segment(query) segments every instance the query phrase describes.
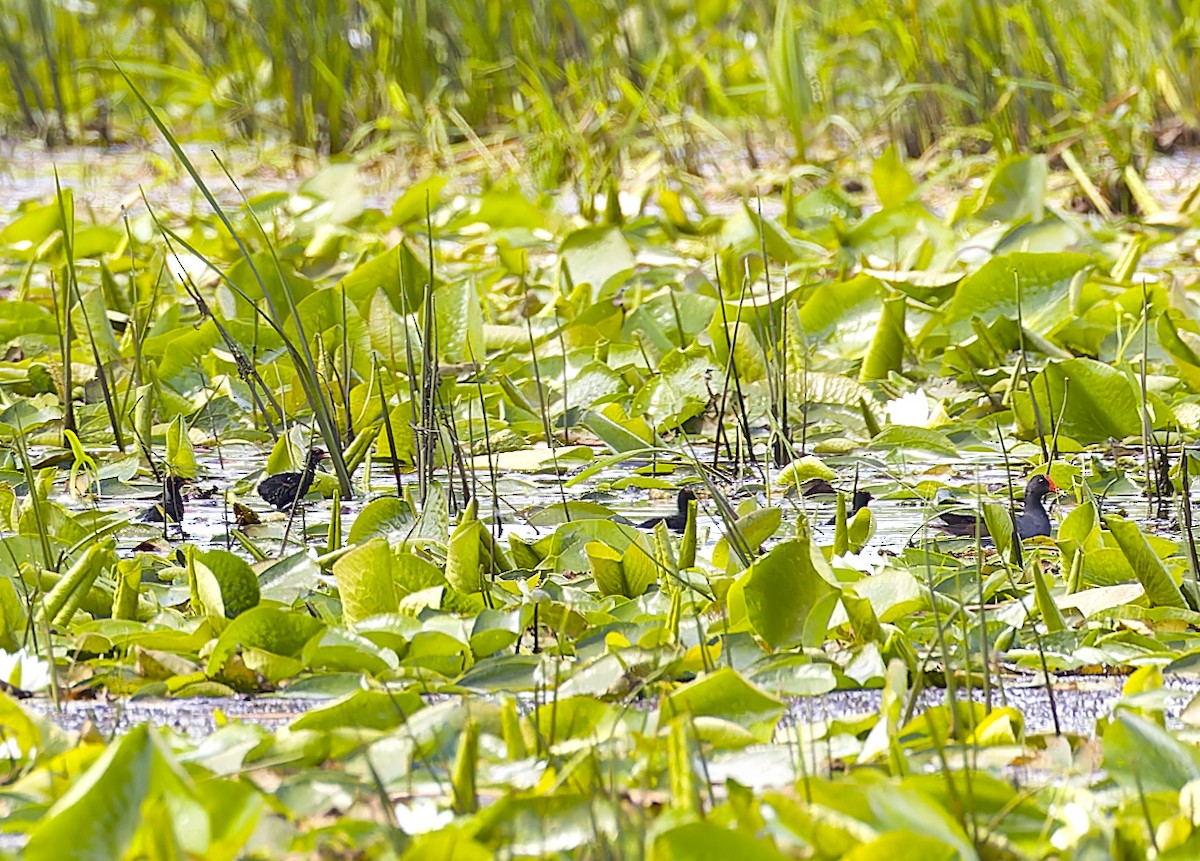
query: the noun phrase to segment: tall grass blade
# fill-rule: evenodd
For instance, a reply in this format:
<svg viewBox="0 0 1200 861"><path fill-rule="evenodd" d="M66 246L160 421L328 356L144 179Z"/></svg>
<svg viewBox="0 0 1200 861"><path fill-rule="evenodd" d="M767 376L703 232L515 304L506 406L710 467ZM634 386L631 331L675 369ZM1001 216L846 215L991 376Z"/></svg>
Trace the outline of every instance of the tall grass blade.
<svg viewBox="0 0 1200 861"><path fill-rule="evenodd" d="M241 255L253 274L266 301L273 326L281 336L295 367L303 390L319 426L339 482L339 488L345 498L353 498L352 481L341 454L341 446L335 423L317 381L315 366L291 292L286 289L282 291L289 305L289 311L298 333L299 348L283 334L283 321L248 249L226 214L161 118L119 64L115 66L215 213L237 246ZM266 240L280 275L281 283L286 283L272 244L250 208L248 212Z"/></svg>

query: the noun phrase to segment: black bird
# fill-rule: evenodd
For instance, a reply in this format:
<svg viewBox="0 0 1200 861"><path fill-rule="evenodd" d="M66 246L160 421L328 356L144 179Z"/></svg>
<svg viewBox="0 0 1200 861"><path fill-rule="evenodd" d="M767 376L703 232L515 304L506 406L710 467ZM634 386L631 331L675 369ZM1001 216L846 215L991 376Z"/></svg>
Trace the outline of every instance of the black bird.
<svg viewBox="0 0 1200 861"><path fill-rule="evenodd" d="M1023 503L1023 512L1016 519L1017 535L1023 539L1036 536L1050 536L1052 530L1049 516L1043 505L1044 498L1051 493L1060 490L1047 475L1040 474L1032 477L1026 486Z"/></svg>
<svg viewBox="0 0 1200 861"><path fill-rule="evenodd" d="M1038 474L1029 479L1024 492L1023 512L1015 519L1016 532L1019 538L1024 539L1037 536L1049 536L1052 530L1049 516L1044 507L1043 501L1048 494L1060 490L1050 478L1043 474ZM943 512L939 516L943 523L938 526L941 530L957 535L975 536L977 529L982 537L988 535L986 527L979 515L948 512Z"/></svg>
<svg viewBox="0 0 1200 861"><path fill-rule="evenodd" d="M856 490L853 494L851 508L847 514L847 522L851 519L862 509L868 508L869 504L874 498L868 491L862 490ZM825 525L832 525L836 523L836 516L827 521Z"/></svg>
<svg viewBox="0 0 1200 861"><path fill-rule="evenodd" d="M327 455L320 449L314 448L309 452L303 472L284 472L267 477L259 484L257 490L260 497L280 511L287 511L310 490L318 462Z"/></svg>
<svg viewBox="0 0 1200 861"><path fill-rule="evenodd" d="M686 527L689 502L697 498L692 489L684 488L679 491L677 498L677 513L667 516L660 516L652 517L638 524L639 528L649 529L653 528L660 522L665 522L671 531L682 532Z"/></svg>
<svg viewBox="0 0 1200 861"><path fill-rule="evenodd" d="M837 492L829 481L822 479L811 479L800 486L800 491L802 496L807 497L822 495L835 495Z"/></svg>
<svg viewBox="0 0 1200 861"><path fill-rule="evenodd" d="M167 473L164 477L161 497L157 503L144 510L138 519L144 522L152 522L156 523L171 522L178 523L182 522L184 514L184 505L181 490L186 480L181 476Z"/></svg>

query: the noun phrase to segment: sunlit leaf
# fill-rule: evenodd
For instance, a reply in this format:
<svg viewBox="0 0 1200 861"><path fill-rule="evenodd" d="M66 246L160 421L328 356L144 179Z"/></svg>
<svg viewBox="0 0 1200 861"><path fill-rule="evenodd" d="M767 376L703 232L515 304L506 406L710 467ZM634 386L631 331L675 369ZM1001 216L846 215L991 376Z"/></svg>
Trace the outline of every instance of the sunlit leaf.
<svg viewBox="0 0 1200 861"><path fill-rule="evenodd" d="M1046 156L1041 154L1012 156L997 166L980 194L973 215L978 218L989 221L1018 222L1025 220L1040 221L1043 216L1048 167Z"/></svg>
<svg viewBox="0 0 1200 861"><path fill-rule="evenodd" d="M744 728L763 743L768 739L784 709L783 703L761 691L733 670L722 668L713 673L679 688L663 698L661 707L665 715L688 715L694 717L706 716L726 719Z"/></svg>
<svg viewBox="0 0 1200 861"><path fill-rule="evenodd" d="M258 578L245 560L226 550L215 549L195 555L195 566L199 595L208 613L232 619L258 605L260 598L260 586Z"/></svg>
<svg viewBox="0 0 1200 861"><path fill-rule="evenodd" d="M1050 434L1050 417L1062 416L1059 427L1062 434L1084 443L1098 442L1112 438L1122 439L1141 433L1142 417L1138 406L1143 399L1129 377L1116 368L1094 360L1082 358L1050 363L1028 384L1040 410L1043 434ZM1023 389L1014 394L1014 404L1020 427L1026 433L1036 432L1037 424L1028 392Z"/></svg>
<svg viewBox="0 0 1200 861"><path fill-rule="evenodd" d="M398 608L399 603L391 568L392 552L387 542L376 537L357 547L336 561L333 568L342 602L343 616L345 623L352 626L357 622L374 615L393 612Z"/></svg>
<svg viewBox="0 0 1200 861"><path fill-rule="evenodd" d="M859 373L859 380L863 382L887 378L889 373L902 371L906 340L905 331L906 299L903 295L886 298L882 303L883 311L879 319L875 333Z"/></svg>
<svg viewBox="0 0 1200 861"><path fill-rule="evenodd" d="M811 455L807 455L794 460L777 473L776 480L778 484L785 487L798 486L812 479L819 479L827 481L832 481L836 479L836 473L819 458Z"/></svg>
<svg viewBox="0 0 1200 861"><path fill-rule="evenodd" d="M1141 716L1125 711L1118 711L1103 730L1104 767L1116 780L1140 793L1176 792L1186 784L1200 778L1200 755L1193 746L1185 744L1174 738L1163 728Z"/></svg>
<svg viewBox="0 0 1200 861"><path fill-rule="evenodd" d="M82 861L122 858L142 820L142 805L153 790L161 752L149 727L144 724L136 727L110 746L55 804L32 833L23 855L30 859L78 859Z"/></svg>
<svg viewBox="0 0 1200 861"><path fill-rule="evenodd" d="M944 433L934 430L903 425L890 425L882 430L871 442L871 447L884 450L898 450L905 449L925 451L949 457L957 457L958 449Z"/></svg>
<svg viewBox="0 0 1200 861"><path fill-rule="evenodd" d="M292 730L319 729L330 730L345 727L386 731L402 725L407 717L420 709L423 705L418 694L412 691L359 690L331 704L312 709L291 723Z"/></svg>
<svg viewBox="0 0 1200 861"><path fill-rule="evenodd" d="M593 301L597 301L601 296L612 291L604 289L610 280L633 269L635 260L628 243L619 230L609 227L588 227L573 232L563 240L560 252L573 284L590 284Z"/></svg>
<svg viewBox="0 0 1200 861"><path fill-rule="evenodd" d="M962 280L940 319L936 318L926 328L926 332L940 324L948 327L952 336L964 335L968 330L970 319L977 318L988 324L1002 316L1016 319L1019 298L1024 325L1034 331L1046 331L1067 319L1070 313L1068 284L1092 261L1085 255L1065 252L1046 254L1015 252L992 258L975 272Z"/></svg>
<svg viewBox="0 0 1200 861"><path fill-rule="evenodd" d="M715 861L719 859L736 858L748 861L781 861L785 857L768 842L747 834L709 822L702 821L682 825L658 835L655 839L651 856L654 861L666 861L676 859L680 861Z"/></svg>
<svg viewBox="0 0 1200 861"><path fill-rule="evenodd" d="M1105 524L1111 532L1142 586L1152 606L1183 607L1188 606L1179 587L1157 555L1150 547L1137 524L1114 515L1103 517Z"/></svg>
<svg viewBox="0 0 1200 861"><path fill-rule="evenodd" d="M901 205L906 202L916 189L916 185L904 163L898 147L894 144L885 148L882 154L872 163L871 174L872 184L881 206L885 208Z"/></svg>
<svg viewBox="0 0 1200 861"><path fill-rule="evenodd" d="M252 647L266 653L286 657L298 656L306 642L322 630L325 625L310 616L292 613L271 606L260 606L241 614L229 624L221 634L209 656L206 671L210 675L215 674L239 648Z"/></svg>
<svg viewBox="0 0 1200 861"><path fill-rule="evenodd" d="M826 624L835 606L839 590L819 573L813 564L807 540L793 539L778 544L751 565L745 587L746 608L754 630L774 649L793 644L818 645L824 641Z"/></svg>

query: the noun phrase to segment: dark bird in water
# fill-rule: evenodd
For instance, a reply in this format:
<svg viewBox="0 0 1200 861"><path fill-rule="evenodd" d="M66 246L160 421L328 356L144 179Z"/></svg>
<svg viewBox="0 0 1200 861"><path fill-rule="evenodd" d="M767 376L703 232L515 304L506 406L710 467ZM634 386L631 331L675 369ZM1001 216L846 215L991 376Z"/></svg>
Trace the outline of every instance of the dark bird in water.
<svg viewBox="0 0 1200 861"><path fill-rule="evenodd" d="M684 488L679 491L677 498L677 513L667 516L660 516L652 517L638 524L639 528L649 529L653 528L660 522L665 522L671 531L682 532L686 527L689 502L697 498L692 489Z"/></svg>
<svg viewBox="0 0 1200 861"><path fill-rule="evenodd" d="M318 462L326 455L324 451L314 448L309 452L303 472L284 472L267 477L259 484L257 490L260 497L280 511L286 511L293 507L309 490L312 484Z"/></svg>
<svg viewBox="0 0 1200 861"><path fill-rule="evenodd" d="M823 495L834 495L838 492L829 481L822 479L811 479L800 486L800 492L803 497L809 497Z"/></svg>
<svg viewBox="0 0 1200 861"><path fill-rule="evenodd" d="M143 522L163 523L168 522L178 523L182 522L184 514L184 504L181 491L185 481L184 477L174 474L168 474L164 476L162 492L158 502L143 511L139 518Z"/></svg>
<svg viewBox="0 0 1200 861"><path fill-rule="evenodd" d="M869 504L874 498L868 491L862 490L856 490L853 494L851 508L847 514L847 520L852 519L860 510L868 508ZM832 525L836 523L836 516L826 522L826 525Z"/></svg>
<svg viewBox="0 0 1200 861"><path fill-rule="evenodd" d="M1047 475L1039 474L1029 479L1024 492L1023 512L1015 519L1015 526L1018 537L1024 539L1039 536L1049 536L1052 530L1049 516L1044 507L1044 498L1052 492L1060 490ZM982 537L988 534L981 517L975 514L966 514L950 512L943 512L939 516L943 522L939 528L952 534L974 536L978 530Z"/></svg>

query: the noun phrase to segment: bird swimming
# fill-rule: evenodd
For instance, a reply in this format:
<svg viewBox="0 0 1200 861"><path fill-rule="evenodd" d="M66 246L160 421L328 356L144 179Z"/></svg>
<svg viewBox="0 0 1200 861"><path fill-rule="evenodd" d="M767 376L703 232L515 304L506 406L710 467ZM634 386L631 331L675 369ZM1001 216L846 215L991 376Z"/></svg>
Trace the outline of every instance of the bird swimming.
<svg viewBox="0 0 1200 861"><path fill-rule="evenodd" d="M1015 518L1016 533L1020 539L1050 535L1052 530L1049 516L1044 507L1044 498L1050 493L1059 491L1058 486L1045 474L1037 474L1030 478L1025 487L1022 513ZM988 535L986 527L979 515L950 512L942 512L939 516L942 521L937 527L954 535L974 536L977 530L982 537Z"/></svg>
<svg viewBox="0 0 1200 861"><path fill-rule="evenodd" d="M862 490L856 490L853 494L850 510L847 513L847 520L852 519L860 510L868 508L869 504L874 498L868 491ZM824 525L834 525L836 522L836 516L827 521Z"/></svg>
<svg viewBox="0 0 1200 861"><path fill-rule="evenodd" d="M695 493L689 488L684 488L679 491L676 502L677 506L677 513L669 515L652 517L638 524L638 528L652 529L660 522L664 522L671 531L682 532L686 527L689 503L697 498Z"/></svg>
<svg viewBox="0 0 1200 861"><path fill-rule="evenodd" d="M309 491L313 481L317 465L326 454L322 449L315 448L309 451L303 472L284 472L269 476L258 485L257 490L260 497L280 511L288 511Z"/></svg>
<svg viewBox="0 0 1200 861"><path fill-rule="evenodd" d="M163 481L162 492L158 501L143 511L138 520L145 522L161 523L168 522L178 523L182 522L184 514L184 504L181 491L186 480L181 476L174 474L165 474Z"/></svg>

